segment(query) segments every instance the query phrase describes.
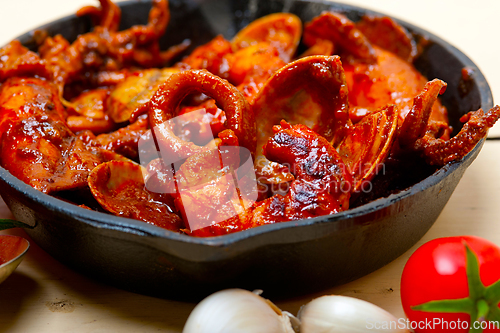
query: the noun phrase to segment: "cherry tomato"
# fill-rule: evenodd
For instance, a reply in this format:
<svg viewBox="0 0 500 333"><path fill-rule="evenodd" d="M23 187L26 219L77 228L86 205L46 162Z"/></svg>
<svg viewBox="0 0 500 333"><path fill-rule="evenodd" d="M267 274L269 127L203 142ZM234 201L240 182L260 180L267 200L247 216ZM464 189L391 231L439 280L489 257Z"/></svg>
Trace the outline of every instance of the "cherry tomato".
<svg viewBox="0 0 500 333"><path fill-rule="evenodd" d="M412 254L403 271L401 283L401 297L404 310L408 318L407 325L417 332L500 332L500 310L499 306L500 298L500 248L487 240L473 236L460 236L435 239L423 245Z"/></svg>

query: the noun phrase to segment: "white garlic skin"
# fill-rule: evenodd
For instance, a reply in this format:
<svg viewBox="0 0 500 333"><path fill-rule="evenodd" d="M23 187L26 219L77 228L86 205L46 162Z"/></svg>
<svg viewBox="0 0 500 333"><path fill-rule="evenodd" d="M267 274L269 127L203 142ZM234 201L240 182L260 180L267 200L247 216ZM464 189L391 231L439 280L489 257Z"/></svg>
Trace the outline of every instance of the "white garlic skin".
<svg viewBox="0 0 500 333"><path fill-rule="evenodd" d="M300 321L300 333L348 333L371 332L402 333L409 333L410 331L391 314L379 307L371 303L351 297L343 296L323 296L313 300L301 308L298 314L298 318Z"/></svg>
<svg viewBox="0 0 500 333"><path fill-rule="evenodd" d="M229 289L217 292L207 297L198 304L191 313L183 329L183 333L293 333L289 319L285 314L278 314L265 299L249 291L240 289Z"/></svg>

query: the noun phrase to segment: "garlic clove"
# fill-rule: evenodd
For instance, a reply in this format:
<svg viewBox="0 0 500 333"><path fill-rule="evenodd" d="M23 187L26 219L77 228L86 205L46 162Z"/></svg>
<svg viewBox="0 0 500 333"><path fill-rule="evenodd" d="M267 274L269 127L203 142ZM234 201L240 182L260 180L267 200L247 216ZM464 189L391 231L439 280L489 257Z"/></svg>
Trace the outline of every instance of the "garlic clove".
<svg viewBox="0 0 500 333"><path fill-rule="evenodd" d="M405 321L398 321L392 314L373 304L359 299L345 296L323 296L313 300L301 308L298 314L298 318L300 322L300 333L332 333L336 332L347 333L372 332L403 333L409 333Z"/></svg>
<svg viewBox="0 0 500 333"><path fill-rule="evenodd" d="M282 312L272 303L256 294L246 290L238 289L229 289L217 292L207 297L198 304L191 313L183 329L183 333L290 333L294 333L288 315Z"/></svg>
<svg viewBox="0 0 500 333"><path fill-rule="evenodd" d="M298 333L300 333L300 323L299 319L289 312L287 311L282 311L282 314L288 317L289 322L293 330L293 332Z"/></svg>

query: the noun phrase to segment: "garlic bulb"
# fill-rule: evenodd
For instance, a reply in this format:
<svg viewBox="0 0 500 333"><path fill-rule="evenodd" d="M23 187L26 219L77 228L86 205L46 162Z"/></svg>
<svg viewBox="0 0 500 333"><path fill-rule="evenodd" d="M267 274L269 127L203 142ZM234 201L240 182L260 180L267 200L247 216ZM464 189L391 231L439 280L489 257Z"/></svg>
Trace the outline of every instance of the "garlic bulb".
<svg viewBox="0 0 500 333"><path fill-rule="evenodd" d="M366 332L378 332L407 333L411 332L406 328L405 321L400 322L391 314L377 306L368 302L354 298L345 296L323 296L313 300L301 308L298 314L298 318L300 322L300 333L328 333L339 332L343 333Z"/></svg>
<svg viewBox="0 0 500 333"><path fill-rule="evenodd" d="M294 333L288 316L280 311L275 305L256 294L246 290L238 289L229 289L214 293L206 298L197 305L191 313L183 329L183 333L290 333Z"/></svg>

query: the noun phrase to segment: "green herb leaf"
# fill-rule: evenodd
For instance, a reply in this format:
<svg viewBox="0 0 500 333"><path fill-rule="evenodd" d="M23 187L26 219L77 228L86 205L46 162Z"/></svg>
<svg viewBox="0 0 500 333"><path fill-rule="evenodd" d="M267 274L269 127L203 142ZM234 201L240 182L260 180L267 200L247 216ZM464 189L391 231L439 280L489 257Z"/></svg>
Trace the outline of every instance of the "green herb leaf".
<svg viewBox="0 0 500 333"><path fill-rule="evenodd" d="M33 227L25 223L14 220L8 219L0 219L0 230L4 230L14 228L28 228L32 229Z"/></svg>

